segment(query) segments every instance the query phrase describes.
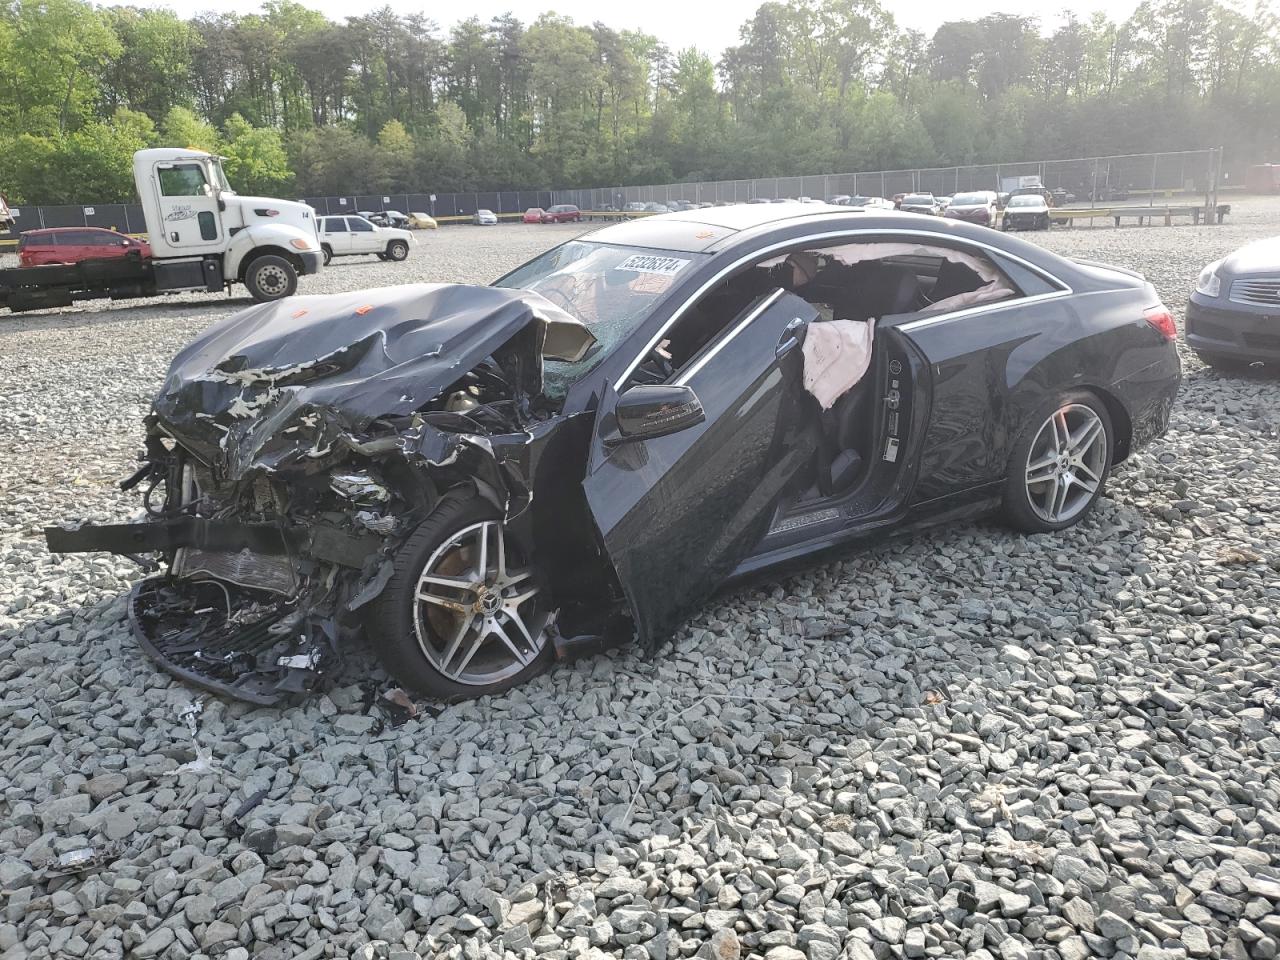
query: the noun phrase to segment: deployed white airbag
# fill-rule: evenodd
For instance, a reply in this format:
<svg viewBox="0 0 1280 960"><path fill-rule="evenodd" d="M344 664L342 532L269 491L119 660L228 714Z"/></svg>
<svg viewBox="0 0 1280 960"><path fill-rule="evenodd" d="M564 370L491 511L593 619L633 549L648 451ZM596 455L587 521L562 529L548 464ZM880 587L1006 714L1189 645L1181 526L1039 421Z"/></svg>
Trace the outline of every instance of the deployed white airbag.
<svg viewBox="0 0 1280 960"><path fill-rule="evenodd" d="M870 321L837 320L828 322L813 322L807 327L802 349L804 361L803 381L805 389L816 398L823 410L830 409L836 400L861 380L869 367L874 333L874 323Z"/></svg>

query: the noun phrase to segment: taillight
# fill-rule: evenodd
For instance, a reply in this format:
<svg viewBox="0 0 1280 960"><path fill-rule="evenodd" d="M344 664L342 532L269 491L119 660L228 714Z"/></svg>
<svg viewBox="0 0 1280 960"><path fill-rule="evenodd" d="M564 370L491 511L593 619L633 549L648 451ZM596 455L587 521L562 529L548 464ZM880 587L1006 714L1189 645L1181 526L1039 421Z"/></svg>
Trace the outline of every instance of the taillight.
<svg viewBox="0 0 1280 960"><path fill-rule="evenodd" d="M1148 324L1163 336L1166 341L1175 341L1177 333L1175 320L1168 308L1161 304L1144 311L1144 318Z"/></svg>

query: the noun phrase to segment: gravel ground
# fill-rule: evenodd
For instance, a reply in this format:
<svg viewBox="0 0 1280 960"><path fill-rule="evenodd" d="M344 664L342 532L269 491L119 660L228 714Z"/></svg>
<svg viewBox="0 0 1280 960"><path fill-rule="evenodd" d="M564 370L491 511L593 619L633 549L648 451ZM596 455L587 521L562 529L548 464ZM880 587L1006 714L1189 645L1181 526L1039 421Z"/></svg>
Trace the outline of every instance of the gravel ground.
<svg viewBox="0 0 1280 960"><path fill-rule="evenodd" d="M1062 535L1021 537L989 525L958 526L873 550L711 601L652 663L624 651L556 669L505 697L435 709L395 727L369 702L384 680L366 652L357 651L342 684L289 710L265 710L198 694L154 668L129 636L123 598L138 569L111 556L50 557L38 533L43 523L76 515L126 519L138 504L113 488L140 444L140 420L173 352L191 335L244 302L198 297L1 318L0 508L0 957L70 957L577 957L856 960L872 957L1081 958L1275 957L1280 939L1280 443L1280 396L1275 378L1217 375L1186 355L1185 384L1169 435L1118 469L1106 499L1086 522ZM1227 226L1075 229L1036 238L1054 249L1144 270L1176 313L1202 264L1275 229L1280 201L1239 201ZM428 234L406 265L351 258L302 283L303 292L337 291L414 280L488 280L578 228L503 226ZM88 846L98 859L77 875L55 876L47 861Z"/></svg>

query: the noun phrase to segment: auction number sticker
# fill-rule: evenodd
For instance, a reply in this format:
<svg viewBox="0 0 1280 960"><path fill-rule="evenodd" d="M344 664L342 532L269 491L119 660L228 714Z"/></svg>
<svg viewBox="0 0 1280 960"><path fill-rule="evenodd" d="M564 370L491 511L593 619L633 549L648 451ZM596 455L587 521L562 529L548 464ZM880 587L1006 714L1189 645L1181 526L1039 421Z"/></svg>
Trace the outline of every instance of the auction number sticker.
<svg viewBox="0 0 1280 960"><path fill-rule="evenodd" d="M687 259L650 255L632 255L617 265L614 269L623 271L668 276L674 276L692 261Z"/></svg>

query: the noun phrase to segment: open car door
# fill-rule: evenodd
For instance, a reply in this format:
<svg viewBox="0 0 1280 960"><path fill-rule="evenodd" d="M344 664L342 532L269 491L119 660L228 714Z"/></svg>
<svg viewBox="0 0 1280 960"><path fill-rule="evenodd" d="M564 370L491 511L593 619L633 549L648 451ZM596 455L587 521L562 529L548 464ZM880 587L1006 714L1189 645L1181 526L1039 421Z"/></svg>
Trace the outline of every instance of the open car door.
<svg viewBox="0 0 1280 960"><path fill-rule="evenodd" d="M804 390L802 344L805 329L819 314L809 303L779 289L743 312L678 374L671 385L632 388L620 397L609 388L598 411L584 490L597 528L629 602L640 642L652 651L692 609L705 600L763 537L777 503L795 476L812 467L817 442L816 403ZM684 425L672 432L644 437L628 430L626 413L647 390L679 395L683 399L650 419L680 419Z"/></svg>

